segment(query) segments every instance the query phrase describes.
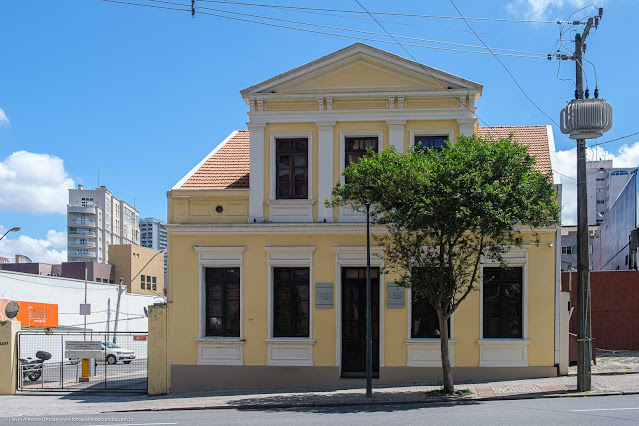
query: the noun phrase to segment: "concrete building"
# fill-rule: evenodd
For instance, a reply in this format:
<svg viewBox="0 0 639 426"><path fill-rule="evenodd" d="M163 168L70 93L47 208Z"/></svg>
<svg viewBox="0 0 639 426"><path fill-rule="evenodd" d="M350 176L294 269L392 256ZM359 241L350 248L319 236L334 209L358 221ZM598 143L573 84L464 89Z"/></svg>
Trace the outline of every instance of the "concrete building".
<svg viewBox="0 0 639 426"><path fill-rule="evenodd" d="M595 161L587 162L588 211L588 225L598 225L602 223L607 212L611 209L626 183L629 179L631 174L637 168L613 168L613 164L612 160Z"/></svg>
<svg viewBox="0 0 639 426"><path fill-rule="evenodd" d="M139 214L131 205L114 197L109 189L104 186L91 190L86 190L79 184L78 189L69 189L69 203L67 207L68 231L68 261L73 262L89 262L108 263L109 259L108 249L109 245L127 244L140 245Z"/></svg>
<svg viewBox="0 0 639 426"><path fill-rule="evenodd" d="M110 263L115 266L116 274L115 278L117 283L121 278L129 293L133 293L158 296L164 296L164 272L162 252L144 247L129 244L127 245L113 245L109 247L110 257Z"/></svg>
<svg viewBox="0 0 639 426"><path fill-rule="evenodd" d="M638 270L637 247L638 243L639 211L638 205L639 189L637 183L637 170L631 173L630 178L623 189L612 207L595 233L593 244L593 270Z"/></svg>
<svg viewBox="0 0 639 426"><path fill-rule="evenodd" d="M561 257L562 271L569 271L572 269L577 267L577 226L561 226ZM592 247L594 234L598 226L589 226L589 244L590 264L590 268L592 271L592 257L593 249Z"/></svg>
<svg viewBox="0 0 639 426"><path fill-rule="evenodd" d="M10 263L10 260L8 258L1 256L0 257L0 264L9 263Z"/></svg>
<svg viewBox="0 0 639 426"><path fill-rule="evenodd" d="M83 280L86 278L88 281L100 283L114 283L115 269L113 265L94 262L64 262L60 264L32 263L9 263L0 265L0 270L24 273L42 276L50 276L68 278Z"/></svg>
<svg viewBox="0 0 639 426"><path fill-rule="evenodd" d="M160 251L166 250L168 245L167 244L168 238L165 226L165 222L155 218L145 218L140 220L140 246L149 248ZM167 273L168 253L164 253L164 272Z"/></svg>

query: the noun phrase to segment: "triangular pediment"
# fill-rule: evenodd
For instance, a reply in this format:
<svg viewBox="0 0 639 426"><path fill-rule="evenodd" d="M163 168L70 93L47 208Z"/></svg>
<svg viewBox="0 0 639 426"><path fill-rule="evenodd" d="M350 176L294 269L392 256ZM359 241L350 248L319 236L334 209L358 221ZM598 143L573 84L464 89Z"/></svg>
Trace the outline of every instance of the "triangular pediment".
<svg viewBox="0 0 639 426"><path fill-rule="evenodd" d="M243 96L266 94L306 94L384 92L414 92L437 91L454 89L480 93L483 86L473 82L370 46L358 43L255 85L242 91Z"/></svg>

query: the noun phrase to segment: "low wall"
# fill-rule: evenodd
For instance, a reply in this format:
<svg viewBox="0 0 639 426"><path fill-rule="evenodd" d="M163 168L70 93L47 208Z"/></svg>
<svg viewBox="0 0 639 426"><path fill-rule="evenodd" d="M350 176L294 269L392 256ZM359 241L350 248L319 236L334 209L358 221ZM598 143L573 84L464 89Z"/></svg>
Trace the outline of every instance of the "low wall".
<svg viewBox="0 0 639 426"><path fill-rule="evenodd" d="M631 350L639 350L639 271L598 271L590 273L591 293L592 330L596 348L604 349ZM570 332L577 333L577 274L572 272L572 290L571 298L574 310L570 324ZM562 272L562 290L569 291L570 278L568 272Z"/></svg>

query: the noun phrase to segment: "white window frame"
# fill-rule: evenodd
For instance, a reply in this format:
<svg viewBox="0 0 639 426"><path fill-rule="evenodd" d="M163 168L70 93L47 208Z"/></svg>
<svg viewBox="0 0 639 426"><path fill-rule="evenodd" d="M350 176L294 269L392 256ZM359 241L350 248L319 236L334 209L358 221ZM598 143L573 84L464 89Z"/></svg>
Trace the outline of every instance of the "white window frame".
<svg viewBox="0 0 639 426"><path fill-rule="evenodd" d="M446 128L448 129L424 130L411 130L410 133L409 145L409 149L415 146L415 137L420 136L435 136L448 135L448 140L452 143L450 144L455 144L456 142L454 139L454 129Z"/></svg>
<svg viewBox="0 0 639 426"><path fill-rule="evenodd" d="M199 296L198 335L196 342L198 346L198 365L243 365L243 347L244 343L243 310L244 299L243 292L243 253L246 247L195 247L198 257L199 286L198 291ZM240 337L228 337L206 336L206 326L205 322L206 308L206 294L205 271L209 267L214 268L239 267L240 271Z"/></svg>
<svg viewBox="0 0 639 426"><path fill-rule="evenodd" d="M407 346L407 367L441 367L441 338L412 338L412 288L407 288L407 338L405 342ZM454 319L455 315L453 313L450 318L450 323L449 352L449 356L451 367L455 367L455 362L454 349L457 342L454 338L454 327L455 323Z"/></svg>
<svg viewBox="0 0 639 426"><path fill-rule="evenodd" d="M313 366L313 346L315 342L313 338L313 311L314 303L313 280L313 258L314 246L294 247L274 247L269 245L265 247L268 259L268 271L267 275L268 281L268 337L265 341L267 345L267 365L282 366ZM309 267L309 337L273 337L273 326L274 278L273 267Z"/></svg>
<svg viewBox="0 0 639 426"><path fill-rule="evenodd" d="M482 259L480 279L480 287L479 308L480 316L479 327L480 367L528 367L527 348L530 342L528 338L528 251L529 245L525 245L520 248L513 248L503 255L506 264L511 267L522 267L522 338L483 338L483 279L485 267L501 267L497 261Z"/></svg>
<svg viewBox="0 0 639 426"><path fill-rule="evenodd" d="M344 131L340 132L340 163L339 165L340 181L343 185L345 181L343 174L345 167L345 139L355 137L378 137L378 153L382 151L383 147L383 131ZM340 206L339 215L339 222L366 222L365 212L359 212L352 209L348 204L344 206Z"/></svg>
<svg viewBox="0 0 639 426"><path fill-rule="evenodd" d="M335 283L336 281L334 300L335 298L336 331L335 335L336 339L335 365L339 368L339 374L341 378L341 359L342 355L341 351L342 331L342 268L355 267L366 267L366 246L343 246L335 245L333 249L335 253L336 271ZM379 280L379 322L380 326L379 335L379 368L384 367L384 345L385 279L382 270L384 266L384 248L380 246L371 246L371 267L380 267Z"/></svg>
<svg viewBox="0 0 639 426"><path fill-rule="evenodd" d="M269 221L274 222L313 222L313 206L316 202L313 198L313 145L312 132L276 132L270 134L270 160L269 165L270 171L269 194L269 198L267 202L269 205ZM277 180L276 173L277 168L276 163L276 139L305 138L308 140L308 194L307 199L277 199L276 194L276 184Z"/></svg>

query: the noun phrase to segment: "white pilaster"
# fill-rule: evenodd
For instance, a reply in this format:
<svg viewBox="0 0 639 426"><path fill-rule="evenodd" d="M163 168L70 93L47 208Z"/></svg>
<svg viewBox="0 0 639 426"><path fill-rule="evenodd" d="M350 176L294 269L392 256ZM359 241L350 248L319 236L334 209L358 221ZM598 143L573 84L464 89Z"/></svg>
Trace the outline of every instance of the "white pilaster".
<svg viewBox="0 0 639 426"><path fill-rule="evenodd" d="M478 121L475 117L471 119L457 119L457 121L460 127L460 134L466 136L471 136L473 135L475 131L475 127Z"/></svg>
<svg viewBox="0 0 639 426"><path fill-rule="evenodd" d="M249 200L249 223L264 221L264 148L265 143L264 134L266 123L254 123L248 122L247 126L250 132L250 177Z"/></svg>
<svg viewBox="0 0 639 426"><path fill-rule="evenodd" d="M330 197L333 184L333 146L334 144L333 137L335 122L317 122L318 132L319 136L318 141L318 216L318 222L333 222L333 209L324 206L324 201Z"/></svg>
<svg viewBox="0 0 639 426"><path fill-rule="evenodd" d="M395 147L397 152L404 153L404 127L406 123L406 120L387 120L386 122L389 128L389 145Z"/></svg>

